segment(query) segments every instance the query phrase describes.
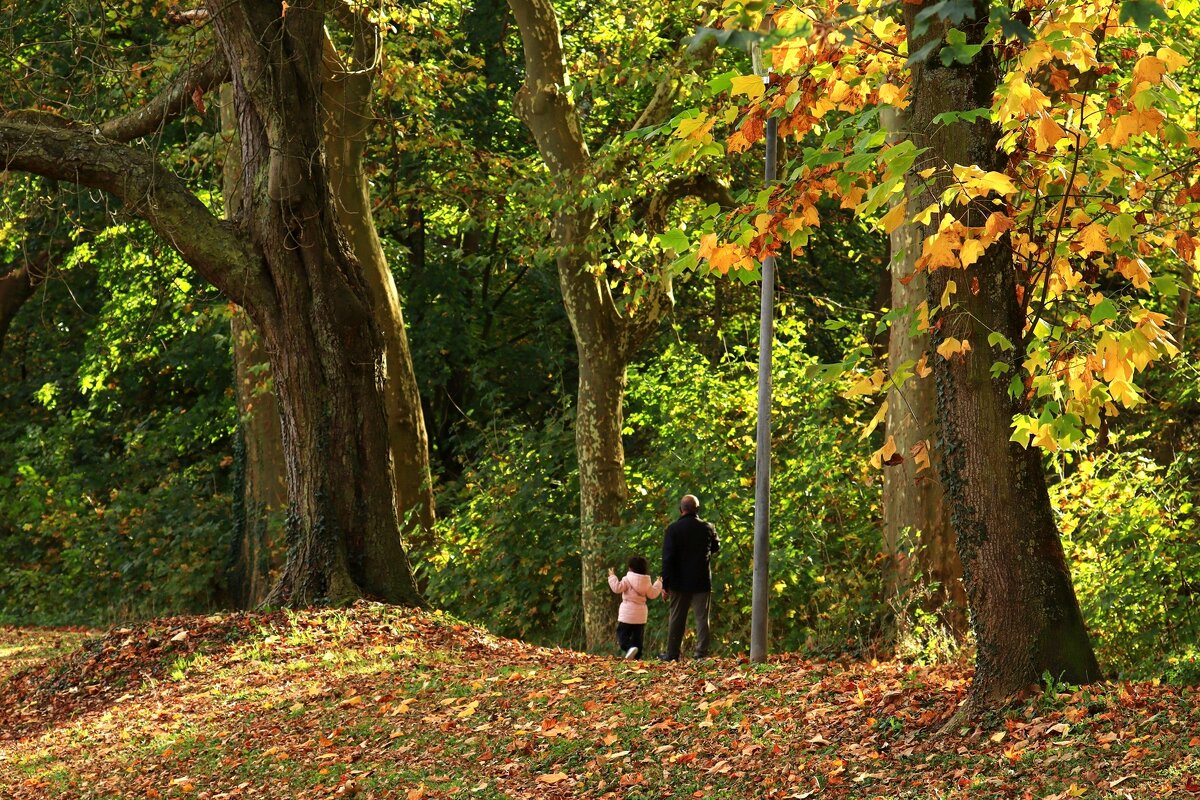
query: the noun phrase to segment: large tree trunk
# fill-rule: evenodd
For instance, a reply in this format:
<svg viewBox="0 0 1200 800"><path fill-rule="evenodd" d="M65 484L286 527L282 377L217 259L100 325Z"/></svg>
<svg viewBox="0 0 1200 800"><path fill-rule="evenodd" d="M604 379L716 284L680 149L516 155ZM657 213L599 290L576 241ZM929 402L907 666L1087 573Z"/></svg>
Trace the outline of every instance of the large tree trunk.
<svg viewBox="0 0 1200 800"><path fill-rule="evenodd" d="M278 406L271 386L269 361L253 324L243 309L235 308L230 320L235 396L238 424L235 436L234 526L224 580L227 598L236 608L252 609L265 600L282 566L285 537L283 524L287 501L287 491ZM229 142L222 165L223 189L227 215L242 206L242 171L232 87L225 85L220 89L220 112L223 137Z"/></svg>
<svg viewBox="0 0 1200 800"><path fill-rule="evenodd" d="M997 331L1014 344L1021 343L1025 319L1017 297L1013 255L1006 241L999 241L966 270L937 269L929 274L927 298L935 309L950 278L960 287L931 336L934 349L949 336L970 341L972 351L948 359L932 355L943 449L941 476L956 534L977 647L976 672L966 712L971 713L998 703L1049 673L1054 678L1082 684L1101 677L1075 594L1052 513L1039 449L1026 449L1009 440L1016 402L1007 393L1008 382L1022 367L1021 346L1002 354L988 346L988 334ZM997 84L991 49L985 46L969 65L941 66L937 53L913 69L910 123L916 145L927 149L914 169L972 163L986 170L1004 170L1003 155L997 150L998 130L987 121L940 126L933 120L939 113L989 107ZM980 43L987 19L987 5L976 2L976 19L963 24L969 42ZM983 200L963 210L967 224L981 226L992 209ZM948 184L944 177L909 207L919 209L932 202ZM1005 361L1011 371L993 380L989 369L995 360ZM906 8L910 32L919 7ZM910 53L921 47L910 35Z"/></svg>
<svg viewBox="0 0 1200 800"><path fill-rule="evenodd" d="M936 469L941 459L934 380L931 375L915 373L902 387L892 387L887 394L886 435L892 437L904 462L884 469L883 503L885 543L889 557L889 587L894 596L905 596L919 577L925 587L936 586L924 607L937 615L957 639L964 636L967 626L967 601L953 532ZM891 233L890 308L907 310L904 316L895 320L889 329L888 360L891 370L929 356L929 330L917 330L918 308L926 300L927 276L914 268L922 243L915 225L905 222ZM905 138L907 122L903 114L888 111L882 116L892 142ZM916 459L910 457L914 446L927 448L931 467L920 471Z"/></svg>
<svg viewBox="0 0 1200 800"><path fill-rule="evenodd" d="M300 605L321 601L342 603L364 593L395 602L421 602L399 534L385 398L384 338L377 323L361 265L341 233L323 153L323 122L319 108L325 38L323 13L302 4L266 5L212 2L210 15L231 67L242 158L242 204L233 217L262 254L275 296L269 307L246 304L269 352L279 404L288 489L287 563L268 601Z"/></svg>

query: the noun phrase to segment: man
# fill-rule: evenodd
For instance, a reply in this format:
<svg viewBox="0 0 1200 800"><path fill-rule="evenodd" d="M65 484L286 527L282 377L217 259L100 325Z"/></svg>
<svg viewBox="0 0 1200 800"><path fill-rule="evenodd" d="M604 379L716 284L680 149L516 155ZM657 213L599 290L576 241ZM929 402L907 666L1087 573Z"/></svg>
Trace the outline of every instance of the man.
<svg viewBox="0 0 1200 800"><path fill-rule="evenodd" d="M710 556L719 551L719 542L712 524L698 518L699 502L695 496L687 494L679 502L680 518L667 528L664 536L662 574L664 594L669 598L670 606L667 651L659 657L663 660L674 661L679 659L681 645L686 625L688 609L692 610L696 632L695 658L704 658L709 652L709 601L711 590Z"/></svg>

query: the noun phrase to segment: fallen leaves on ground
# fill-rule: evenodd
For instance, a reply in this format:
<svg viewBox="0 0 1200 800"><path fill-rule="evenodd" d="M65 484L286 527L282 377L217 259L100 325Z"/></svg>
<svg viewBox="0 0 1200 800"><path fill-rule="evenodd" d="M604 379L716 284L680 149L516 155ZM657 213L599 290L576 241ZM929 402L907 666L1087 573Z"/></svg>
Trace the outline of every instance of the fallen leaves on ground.
<svg viewBox="0 0 1200 800"><path fill-rule="evenodd" d="M347 610L173 618L115 630L9 678L0 710L0 796L17 798L409 798L743 798L1068 798L1200 796L1200 717L1194 690L1141 683L1106 684L1031 698L974 727L939 735L969 687L970 670L962 666L917 667L893 662L815 661L785 655L762 667L720 658L680 664L639 663L531 646L497 637L442 615L364 603ZM47 632L5 630L3 639L36 648Z"/></svg>

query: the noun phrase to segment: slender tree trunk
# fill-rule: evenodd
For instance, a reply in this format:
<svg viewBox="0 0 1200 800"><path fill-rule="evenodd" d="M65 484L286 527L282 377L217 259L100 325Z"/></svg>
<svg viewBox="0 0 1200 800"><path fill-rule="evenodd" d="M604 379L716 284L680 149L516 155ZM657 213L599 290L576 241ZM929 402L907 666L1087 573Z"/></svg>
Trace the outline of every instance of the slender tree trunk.
<svg viewBox="0 0 1200 800"><path fill-rule="evenodd" d="M237 309L231 319L236 402L238 413L235 462L237 473L234 515L234 535L226 577L228 596L237 608L248 609L256 607L265 600L284 560L284 517L287 504L287 490L278 405L269 385L268 361L254 327L244 312Z"/></svg>
<svg viewBox="0 0 1200 800"><path fill-rule="evenodd" d="M926 297L935 309L950 278L960 287L932 333L933 349L949 337L969 340L973 350L951 358L933 357L939 423L943 439L942 481L956 534L977 648L975 676L966 712L970 714L1003 701L1048 673L1055 678L1081 684L1101 677L1075 594L1051 509L1039 451L1008 441L1016 405L1006 390L1010 379L1020 369L1023 356L1019 346L1004 353L992 350L986 338L995 331L1020 344L1025 321L1016 293L1016 274L1010 246L1001 240L966 270L937 269L930 273ZM987 121L941 125L933 121L939 113L989 107L997 83L991 49L985 46L970 64L943 67L936 52L913 70L913 95L909 121L917 147L928 148L914 169L972 163L986 170L1004 170L1003 155L997 150L998 130ZM988 14L986 3L978 2L975 20L959 25L973 44L981 42ZM968 224L980 226L992 209L983 200L962 210ZM946 180L929 187L911 208L923 208L944 190ZM1007 363L1010 372L993 380L989 370L996 359ZM906 8L910 32L918 7ZM923 41L910 40L910 51L915 53Z"/></svg>
<svg viewBox="0 0 1200 800"><path fill-rule="evenodd" d="M623 403L626 385L626 365L624 359L610 349L598 349L578 344L579 376L575 428L579 470L581 514L581 543L584 623L588 647L595 650L611 639L619 597L609 590L606 576L607 568L613 565L612 530L620 524L627 499L627 486L624 471L624 453L621 432L623 425Z"/></svg>
<svg viewBox="0 0 1200 800"><path fill-rule="evenodd" d="M1185 261L1180 279L1180 291L1173 314L1172 325L1172 333L1181 352L1185 351L1190 304L1196 291L1195 282L1195 270L1190 261ZM0 338L3 334L3 329L0 327Z"/></svg>
<svg viewBox="0 0 1200 800"><path fill-rule="evenodd" d="M935 384L931 375L914 374L903 386L890 388L887 399L886 436L892 436L904 462L884 469L883 505L885 542L889 558L889 586L895 596L907 593L918 573L925 586L937 584L926 610L936 612L957 639L963 636L967 630L966 596L962 581L962 568L954 543L954 536L937 471L940 455ZM894 321L889 330L888 363L894 371L903 364L933 358L928 330L917 330L918 308L927 298L926 274L914 269L922 242L915 225L904 223L891 233L890 288L890 308L907 309L906 315ZM892 142L906 137L904 115L892 111L883 115ZM927 447L931 467L918 472L919 466L911 455L913 446Z"/></svg>
<svg viewBox="0 0 1200 800"><path fill-rule="evenodd" d="M585 179L595 167L583 136L580 119L571 97L558 20L551 0L509 0L522 39L526 70L523 84L514 99L514 110L533 135L561 203L554 217L554 231L560 287L580 358L580 389L577 401L577 452L580 470L582 571L585 637L589 649L596 649L611 640L616 604L604 594L604 554L596 551L605 530L620 521L627 495L620 430L626 366L637 349L654 330L673 302L670 274L664 270L647 286L637 311L618 308L602 269L596 269L598 243L593 206L582 195ZM644 231L661 231L673 202L693 194L728 205L732 202L727 189L704 176L691 176L651 189L635 211L645 218ZM679 87L673 79L662 81L633 127L657 124L668 117Z"/></svg>
<svg viewBox="0 0 1200 800"><path fill-rule="evenodd" d="M325 84L327 118L325 139L332 187L340 223L366 278L372 309L381 327L385 341L388 421L398 510L404 538L409 546L428 546L432 541L435 510L429 459L429 442L397 287L383 251L372 216L369 188L362 157L370 126L374 120L370 114L371 72L347 68L335 61L328 66L332 78ZM373 62L373 52L360 49L360 61Z"/></svg>

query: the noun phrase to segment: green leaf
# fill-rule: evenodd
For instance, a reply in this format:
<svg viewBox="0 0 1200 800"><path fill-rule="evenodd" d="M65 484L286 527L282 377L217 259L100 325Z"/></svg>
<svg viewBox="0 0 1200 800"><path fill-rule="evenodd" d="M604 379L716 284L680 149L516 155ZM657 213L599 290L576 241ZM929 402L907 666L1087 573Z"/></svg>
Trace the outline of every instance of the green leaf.
<svg viewBox="0 0 1200 800"><path fill-rule="evenodd" d="M999 346L1002 351L1012 350L1014 346L1012 342L1000 332L992 332L987 339L989 346Z"/></svg>
<svg viewBox="0 0 1200 800"><path fill-rule="evenodd" d="M683 253L689 250L691 246L687 235L681 229L672 229L659 234L654 237L654 241L664 250L672 250L678 253Z"/></svg>
<svg viewBox="0 0 1200 800"><path fill-rule="evenodd" d="M1129 241L1133 233L1135 222L1134 217L1127 213L1122 213L1115 216L1110 222L1107 228L1111 236L1115 239L1121 241Z"/></svg>
<svg viewBox="0 0 1200 800"><path fill-rule="evenodd" d="M956 28L952 28L947 31L946 38L946 46L942 48L939 54L943 66L949 66L953 63L957 62L964 65L969 65L982 48L982 44L967 44L966 33Z"/></svg>
<svg viewBox="0 0 1200 800"><path fill-rule="evenodd" d="M1123 24L1131 21L1140 29L1145 30L1149 28L1154 19L1165 21L1169 18L1166 12L1157 0L1124 0L1119 15L1119 22Z"/></svg>
<svg viewBox="0 0 1200 800"><path fill-rule="evenodd" d="M1092 310L1090 316L1090 320L1093 325L1096 325L1116 319L1119 315L1115 305L1107 298L1103 298Z"/></svg>

